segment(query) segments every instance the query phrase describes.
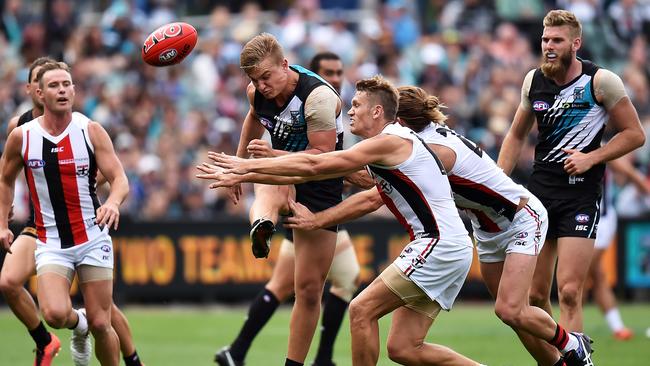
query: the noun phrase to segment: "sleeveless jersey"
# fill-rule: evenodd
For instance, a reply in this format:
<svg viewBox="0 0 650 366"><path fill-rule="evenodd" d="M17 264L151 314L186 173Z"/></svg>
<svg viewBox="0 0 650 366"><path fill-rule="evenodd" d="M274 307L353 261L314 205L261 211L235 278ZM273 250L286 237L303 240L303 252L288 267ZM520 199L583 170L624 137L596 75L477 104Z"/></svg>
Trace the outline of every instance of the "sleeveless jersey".
<svg viewBox="0 0 650 366"><path fill-rule="evenodd" d="M371 164L368 168L386 205L408 232L412 241L421 238L429 238L465 242L468 236L453 200L451 188L444 167L437 157L418 137L413 131L396 123L385 126L382 133L394 135L412 141L413 149L408 159L398 165L390 167ZM433 241L431 249L437 241Z"/></svg>
<svg viewBox="0 0 650 366"><path fill-rule="evenodd" d="M17 127L21 126L33 120L34 119L33 112L32 108L21 115L18 120ZM29 210L30 214L25 224L26 227L35 227L34 218L34 207L30 198L29 205ZM27 179L27 170L25 170L25 179Z"/></svg>
<svg viewBox="0 0 650 366"><path fill-rule="evenodd" d="M316 88L322 85L326 85L336 93L330 85L318 75L298 65L290 65L291 69L299 74L299 79L293 94L285 105L280 107L272 100L267 99L256 89L253 104L257 116L261 123L270 132L273 148L291 152L297 152L305 150L309 143L307 136L307 124L304 111L304 104L311 92ZM342 149L343 139L343 131L342 116L340 112L336 120L337 139L336 150Z"/></svg>
<svg viewBox="0 0 650 366"><path fill-rule="evenodd" d="M100 205L95 191L97 168L94 153L94 148L89 137L88 127L89 119L80 113L74 112L71 120L64 132L57 136L53 136L46 132L40 124L40 117L22 126L23 143L22 152L31 199L34 209L38 240L50 247L63 249L86 243L102 234L102 230L95 222L96 211Z"/></svg>
<svg viewBox="0 0 650 366"><path fill-rule="evenodd" d="M528 96L537 121L539 134L535 152L534 170L529 183L529 189L538 196L557 198L572 198L585 192L600 193L605 164L598 164L582 175L570 176L564 169L564 162L568 155L561 149L575 149L584 153L590 152L600 147L604 130L608 117L604 106L596 100L594 90L594 76L599 68L591 62L582 60L582 73L566 85L560 87L552 80L545 77L540 69L535 70Z"/></svg>
<svg viewBox="0 0 650 366"><path fill-rule="evenodd" d="M500 232L508 228L513 221L520 199L532 195L524 187L511 180L495 163L490 157L471 141L445 126L432 123L418 134L426 143L441 145L449 148L456 153L456 161L448 177L457 207L466 211L474 224L484 231L493 233Z"/></svg>

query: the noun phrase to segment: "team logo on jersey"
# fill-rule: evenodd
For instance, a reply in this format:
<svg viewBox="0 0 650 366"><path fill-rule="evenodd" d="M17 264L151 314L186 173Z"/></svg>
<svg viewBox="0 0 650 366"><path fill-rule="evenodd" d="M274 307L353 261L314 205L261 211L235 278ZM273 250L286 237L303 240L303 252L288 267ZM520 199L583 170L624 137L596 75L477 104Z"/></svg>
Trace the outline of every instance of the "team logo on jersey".
<svg viewBox="0 0 650 366"><path fill-rule="evenodd" d="M533 109L536 111L542 111L546 110L550 107L549 104L544 101L534 101L533 104Z"/></svg>
<svg viewBox="0 0 650 366"><path fill-rule="evenodd" d="M590 217L588 214L584 214L580 213L582 214L577 214L575 217L575 221L579 223L586 223L590 221Z"/></svg>
<svg viewBox="0 0 650 366"><path fill-rule="evenodd" d="M583 87L575 87L573 93L573 97L574 101L582 100L584 97L584 92L585 88Z"/></svg>
<svg viewBox="0 0 650 366"><path fill-rule="evenodd" d="M76 168L76 175L79 176L88 176L89 174L89 165L78 165Z"/></svg>
<svg viewBox="0 0 650 366"><path fill-rule="evenodd" d="M379 183L378 181L379 187L383 193L388 194L392 193L393 189L392 185L385 180L382 179Z"/></svg>
<svg viewBox="0 0 650 366"><path fill-rule="evenodd" d="M45 166L45 161L41 159L31 159L27 161L27 166L32 169L36 169L41 168Z"/></svg>

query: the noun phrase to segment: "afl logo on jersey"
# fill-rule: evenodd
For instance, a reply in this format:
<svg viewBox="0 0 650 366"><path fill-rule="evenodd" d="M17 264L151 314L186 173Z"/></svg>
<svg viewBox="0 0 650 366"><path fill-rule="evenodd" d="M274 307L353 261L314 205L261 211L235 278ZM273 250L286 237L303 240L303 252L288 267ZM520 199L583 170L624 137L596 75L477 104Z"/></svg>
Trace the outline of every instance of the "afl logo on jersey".
<svg viewBox="0 0 650 366"><path fill-rule="evenodd" d="M579 214L575 216L575 218L576 222L581 223L585 223L589 222L590 218L590 216L586 214Z"/></svg>
<svg viewBox="0 0 650 366"><path fill-rule="evenodd" d="M27 161L27 166L32 169L36 169L41 168L45 166L45 161L40 159L31 159Z"/></svg>
<svg viewBox="0 0 650 366"><path fill-rule="evenodd" d="M549 104L543 101L536 101L534 102L533 103L533 109L536 111L543 111L548 109L549 108Z"/></svg>

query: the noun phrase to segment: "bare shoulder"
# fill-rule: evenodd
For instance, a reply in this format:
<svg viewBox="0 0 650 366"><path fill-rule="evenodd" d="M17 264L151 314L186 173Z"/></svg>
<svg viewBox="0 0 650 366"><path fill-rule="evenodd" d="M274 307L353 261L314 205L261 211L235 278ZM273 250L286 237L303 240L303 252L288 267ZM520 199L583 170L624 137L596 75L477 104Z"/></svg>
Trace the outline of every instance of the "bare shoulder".
<svg viewBox="0 0 650 366"><path fill-rule="evenodd" d="M100 123L92 120L88 122L88 130L90 139L93 145L97 146L101 146L108 143L110 144L110 138L107 132Z"/></svg>
<svg viewBox="0 0 650 366"><path fill-rule="evenodd" d="M8 136L18 125L18 121L19 123L20 116L15 116L11 118L7 126L7 132Z"/></svg>
<svg viewBox="0 0 650 366"><path fill-rule="evenodd" d="M5 146L5 151L16 151L20 152L22 145L23 137L22 132L22 128L13 128L9 133Z"/></svg>

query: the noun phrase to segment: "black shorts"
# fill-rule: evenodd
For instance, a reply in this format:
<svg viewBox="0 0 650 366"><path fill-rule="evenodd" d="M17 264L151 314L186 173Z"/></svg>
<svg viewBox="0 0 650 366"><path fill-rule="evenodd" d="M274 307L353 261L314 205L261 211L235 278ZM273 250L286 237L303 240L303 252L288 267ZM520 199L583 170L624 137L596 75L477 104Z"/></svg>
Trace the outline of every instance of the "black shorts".
<svg viewBox="0 0 650 366"><path fill-rule="evenodd" d="M19 235L24 235L29 236L34 238L38 238L37 231L36 227L33 221L28 221L22 230Z"/></svg>
<svg viewBox="0 0 650 366"><path fill-rule="evenodd" d="M600 218L600 196L596 195L587 195L584 197L579 197L572 199L553 199L542 197L538 197L546 208L548 213L549 221L547 239L556 239L562 237L577 237L595 239Z"/></svg>
<svg viewBox="0 0 650 366"><path fill-rule="evenodd" d="M339 204L342 200L343 178L335 178L326 180L303 183L295 186L296 192L296 201L306 206L311 212L319 212ZM324 228L327 230L337 232L339 227L335 225L335 226Z"/></svg>

